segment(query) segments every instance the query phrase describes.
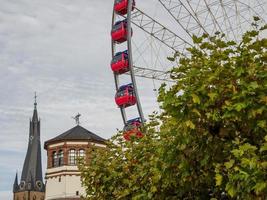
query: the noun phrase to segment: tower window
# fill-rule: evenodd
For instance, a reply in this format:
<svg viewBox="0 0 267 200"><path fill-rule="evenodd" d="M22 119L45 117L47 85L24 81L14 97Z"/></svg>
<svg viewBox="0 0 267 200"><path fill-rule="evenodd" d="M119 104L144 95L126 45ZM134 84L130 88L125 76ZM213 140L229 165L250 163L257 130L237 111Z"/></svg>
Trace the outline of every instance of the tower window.
<svg viewBox="0 0 267 200"><path fill-rule="evenodd" d="M52 162L52 167L57 167L58 166L57 157L57 153L55 150L52 155L53 155Z"/></svg>
<svg viewBox="0 0 267 200"><path fill-rule="evenodd" d="M76 153L75 149L72 149L70 150L69 151L68 164L71 165L76 165Z"/></svg>
<svg viewBox="0 0 267 200"><path fill-rule="evenodd" d="M79 191L76 191L76 196L79 196Z"/></svg>
<svg viewBox="0 0 267 200"><path fill-rule="evenodd" d="M81 158L84 158L85 156L85 150L84 149L80 149L79 152L78 156Z"/></svg>
<svg viewBox="0 0 267 200"><path fill-rule="evenodd" d="M60 150L58 154L58 166L60 166L64 165L64 155L63 150Z"/></svg>

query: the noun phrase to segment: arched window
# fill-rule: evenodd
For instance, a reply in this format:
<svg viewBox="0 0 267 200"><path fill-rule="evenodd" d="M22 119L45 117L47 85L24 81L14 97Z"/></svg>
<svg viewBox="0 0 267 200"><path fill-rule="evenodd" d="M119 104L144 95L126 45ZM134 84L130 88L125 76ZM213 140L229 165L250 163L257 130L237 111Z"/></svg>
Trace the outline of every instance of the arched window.
<svg viewBox="0 0 267 200"><path fill-rule="evenodd" d="M75 149L71 149L70 151L69 149L68 163L70 165L76 165L76 153Z"/></svg>
<svg viewBox="0 0 267 200"><path fill-rule="evenodd" d="M64 155L63 150L60 150L58 154L58 166L60 166L64 165Z"/></svg>
<svg viewBox="0 0 267 200"><path fill-rule="evenodd" d="M58 166L57 157L57 153L55 150L52 155L52 167L57 167Z"/></svg>
<svg viewBox="0 0 267 200"><path fill-rule="evenodd" d="M84 149L80 149L78 153L78 155L80 158L84 158L85 156L85 150Z"/></svg>

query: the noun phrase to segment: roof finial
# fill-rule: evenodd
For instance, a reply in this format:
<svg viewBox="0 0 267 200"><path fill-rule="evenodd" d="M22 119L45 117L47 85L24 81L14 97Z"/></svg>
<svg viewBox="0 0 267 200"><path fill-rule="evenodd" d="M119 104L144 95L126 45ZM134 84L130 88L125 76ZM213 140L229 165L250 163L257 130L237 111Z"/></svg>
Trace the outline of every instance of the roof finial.
<svg viewBox="0 0 267 200"><path fill-rule="evenodd" d="M37 104L37 93L35 91L34 100L35 100L34 103L34 107L36 110Z"/></svg>
<svg viewBox="0 0 267 200"><path fill-rule="evenodd" d="M75 121L78 126L80 124L80 120L79 119L81 115L79 112L76 116L72 117Z"/></svg>

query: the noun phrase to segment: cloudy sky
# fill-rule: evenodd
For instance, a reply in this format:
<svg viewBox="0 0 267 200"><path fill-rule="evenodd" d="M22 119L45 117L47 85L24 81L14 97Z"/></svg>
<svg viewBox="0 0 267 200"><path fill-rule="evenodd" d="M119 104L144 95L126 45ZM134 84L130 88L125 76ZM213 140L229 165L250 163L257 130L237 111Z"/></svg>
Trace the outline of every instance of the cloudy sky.
<svg viewBox="0 0 267 200"><path fill-rule="evenodd" d="M12 198L12 184L17 170L20 176L27 148L29 123L29 119L32 115L35 90L38 96L38 110L41 121L41 138L43 142L73 127L75 123L71 117L78 113L82 113L81 122L82 126L104 138L108 138L115 133L117 128L122 128L122 123L120 113L114 102L114 85L113 76L109 67L111 57L110 42L110 32L112 9L113 2L109 0L79 0L75 1L69 0L48 0L44 1L28 0L0 0L0 127L1 131L0 138L1 143L0 148L0 200L8 200ZM151 93L142 96L143 106L147 114L154 110L155 98L152 89L143 85L142 90ZM43 150L43 167L45 170L46 154Z"/></svg>
<svg viewBox="0 0 267 200"><path fill-rule="evenodd" d="M109 67L111 57L110 42L110 31L113 0L47 0L43 1L31 0L0 0L0 131L0 200L12 200L12 184L17 170L20 177L26 151L28 139L29 119L32 115L35 90L38 96L38 110L41 121L41 137L42 143L47 140L60 134L74 126L75 122L71 117L78 113L82 113L81 122L82 126L104 138L108 138L115 133L117 129L123 128L120 113L114 102L114 85L113 76ZM154 110L159 110L155 99L154 84L151 80L137 79L144 112L146 116ZM151 4L147 1L142 1L140 6L152 14L159 4ZM43 149L43 172L46 167L46 153ZM163 60L170 52L164 53Z"/></svg>

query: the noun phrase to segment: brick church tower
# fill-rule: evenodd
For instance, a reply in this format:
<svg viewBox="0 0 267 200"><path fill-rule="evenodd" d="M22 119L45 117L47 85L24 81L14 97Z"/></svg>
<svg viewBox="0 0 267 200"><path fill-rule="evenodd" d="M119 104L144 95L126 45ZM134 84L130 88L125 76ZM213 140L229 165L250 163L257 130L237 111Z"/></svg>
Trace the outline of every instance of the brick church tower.
<svg viewBox="0 0 267 200"><path fill-rule="evenodd" d="M38 118L36 96L35 97L34 110L32 119L30 120L29 137L28 147L20 181L18 184L18 178L17 173L15 179L13 186L13 200L44 200L45 192L45 186L43 182L42 171L41 154L40 131L40 121Z"/></svg>

